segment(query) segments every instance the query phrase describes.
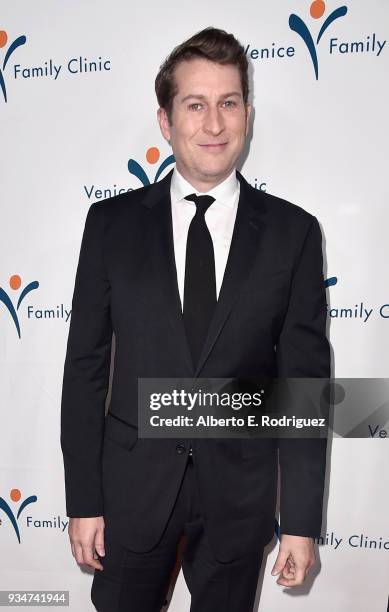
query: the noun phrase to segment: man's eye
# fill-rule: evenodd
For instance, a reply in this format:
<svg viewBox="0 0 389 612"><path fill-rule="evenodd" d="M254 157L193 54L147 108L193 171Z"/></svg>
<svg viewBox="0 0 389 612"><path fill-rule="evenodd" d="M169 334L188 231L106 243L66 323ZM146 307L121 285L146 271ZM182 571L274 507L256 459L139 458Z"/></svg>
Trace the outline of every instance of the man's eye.
<svg viewBox="0 0 389 612"><path fill-rule="evenodd" d="M199 107L201 107L201 104L199 103L193 103L189 105L189 109L192 110L198 110Z"/></svg>
<svg viewBox="0 0 389 612"><path fill-rule="evenodd" d="M236 105L235 101L231 100L227 100L223 103L229 108L233 108L232 107L236 106Z"/></svg>

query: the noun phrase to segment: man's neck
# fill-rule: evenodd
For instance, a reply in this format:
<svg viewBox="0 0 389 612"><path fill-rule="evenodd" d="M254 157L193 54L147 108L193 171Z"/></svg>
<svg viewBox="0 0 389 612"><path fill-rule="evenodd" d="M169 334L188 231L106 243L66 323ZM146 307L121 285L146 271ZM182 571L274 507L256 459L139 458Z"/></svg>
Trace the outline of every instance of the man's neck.
<svg viewBox="0 0 389 612"><path fill-rule="evenodd" d="M211 178L209 182L205 181L201 181L192 176L187 173L181 168L176 164L176 169L187 182L191 184L197 192L204 193L209 191L217 186L227 179L235 168L230 168L225 174L214 179L213 181Z"/></svg>

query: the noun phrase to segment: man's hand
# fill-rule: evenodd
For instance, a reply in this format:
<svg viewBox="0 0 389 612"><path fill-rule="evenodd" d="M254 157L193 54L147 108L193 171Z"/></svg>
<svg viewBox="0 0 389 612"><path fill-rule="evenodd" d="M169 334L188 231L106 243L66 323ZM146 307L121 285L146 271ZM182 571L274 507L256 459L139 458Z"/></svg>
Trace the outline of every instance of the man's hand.
<svg viewBox="0 0 389 612"><path fill-rule="evenodd" d="M281 574L277 581L278 584L285 586L298 586L303 583L310 568L314 565L315 557L313 539L309 537L298 536L283 534L281 538L280 546L277 558L271 573L273 575Z"/></svg>
<svg viewBox="0 0 389 612"><path fill-rule="evenodd" d="M69 524L68 531L72 549L72 553L78 564L86 564L96 569L103 570L103 566L97 559L95 551L101 556L105 556L104 543L104 528L105 526L103 516L83 518L69 518Z"/></svg>

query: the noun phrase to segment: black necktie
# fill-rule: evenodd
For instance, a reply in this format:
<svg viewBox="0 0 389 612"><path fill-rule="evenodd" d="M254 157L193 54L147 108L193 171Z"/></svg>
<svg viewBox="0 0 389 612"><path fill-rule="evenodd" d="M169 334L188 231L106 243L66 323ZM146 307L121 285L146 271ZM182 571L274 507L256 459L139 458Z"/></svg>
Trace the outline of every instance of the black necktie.
<svg viewBox="0 0 389 612"><path fill-rule="evenodd" d="M208 208L215 200L212 196L191 194L184 199L195 201L196 207L196 213L189 226L186 249L183 315L185 328L192 355L194 365L197 365L201 351L217 301L214 253L212 239L205 221L205 213Z"/></svg>

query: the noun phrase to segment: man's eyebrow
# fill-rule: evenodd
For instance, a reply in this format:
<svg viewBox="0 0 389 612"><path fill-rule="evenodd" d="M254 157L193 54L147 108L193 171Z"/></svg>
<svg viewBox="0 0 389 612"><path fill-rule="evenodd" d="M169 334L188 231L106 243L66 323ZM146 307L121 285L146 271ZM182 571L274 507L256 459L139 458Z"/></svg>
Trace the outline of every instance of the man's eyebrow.
<svg viewBox="0 0 389 612"><path fill-rule="evenodd" d="M189 94L181 100L181 104L182 103L189 99L198 99L202 100L206 99L206 96L199 94ZM220 98L221 99L227 98L235 96L242 97L242 93L237 91L233 91L221 95Z"/></svg>

